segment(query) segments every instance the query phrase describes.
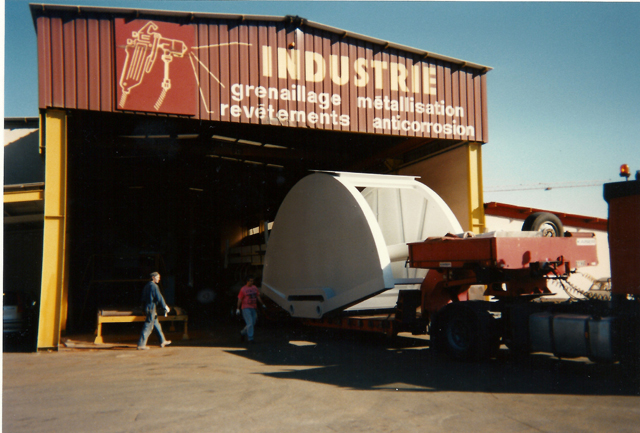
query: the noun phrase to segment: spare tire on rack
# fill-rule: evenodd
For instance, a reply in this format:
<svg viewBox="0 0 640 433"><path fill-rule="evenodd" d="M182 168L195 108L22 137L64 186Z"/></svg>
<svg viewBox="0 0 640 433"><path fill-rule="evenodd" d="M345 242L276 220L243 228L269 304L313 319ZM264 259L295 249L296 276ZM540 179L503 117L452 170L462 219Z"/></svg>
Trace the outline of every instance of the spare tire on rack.
<svg viewBox="0 0 640 433"><path fill-rule="evenodd" d="M542 235L546 237L564 237L564 228L560 219L554 214L546 212L535 212L528 216L525 220L522 227L522 231L542 231Z"/></svg>

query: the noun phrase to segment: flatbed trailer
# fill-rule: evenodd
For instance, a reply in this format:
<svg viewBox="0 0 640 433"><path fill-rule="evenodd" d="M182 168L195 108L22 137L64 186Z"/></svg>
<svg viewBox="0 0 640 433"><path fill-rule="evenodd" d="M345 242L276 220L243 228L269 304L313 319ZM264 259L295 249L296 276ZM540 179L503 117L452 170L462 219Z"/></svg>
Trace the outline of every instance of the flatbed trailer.
<svg viewBox="0 0 640 433"><path fill-rule="evenodd" d="M423 335L427 333L427 322L421 315L421 292L416 290L399 290L397 303L394 309L386 312L378 311L356 311L348 314L344 312L325 316L319 319L303 319L303 324L310 326L338 329L382 333L392 337L402 332L409 332L415 335Z"/></svg>
<svg viewBox="0 0 640 433"><path fill-rule="evenodd" d="M395 320L395 314L377 315L372 316L366 315L358 315L354 316L338 315L326 317L319 319L303 319L302 323L307 326L334 329L361 331L367 332L382 333L391 336L396 336L400 331Z"/></svg>
<svg viewBox="0 0 640 433"><path fill-rule="evenodd" d="M562 237L545 237L533 232L499 232L473 237L447 236L409 245L409 266L419 268L427 268L431 270L421 287L422 299L422 314L430 323L430 333L433 346L457 359L480 359L494 356L502 343L519 352L564 346L567 341L577 339L586 340L580 346L583 350L561 351L563 355L601 358L606 351L599 341L591 341L584 331L600 325L600 321L587 314L595 309L605 313L602 308L584 304L568 306L567 302L542 302L540 298L552 295L547 286L549 279L566 280L577 267L597 265L596 237L590 233L575 233ZM486 301L467 301L460 298L474 285L484 285ZM559 319L559 314L568 314L567 309L580 312L580 317Z"/></svg>
<svg viewBox="0 0 640 433"><path fill-rule="evenodd" d="M604 195L609 205L609 238L612 267L612 291L604 297L602 292L583 292L584 299L554 300L547 286L549 280L556 280L561 284L568 284L567 278L580 267L597 265L596 240L592 233L564 233L560 236L546 236L539 232L500 232L474 236L449 235L408 244L409 252L408 267L430 269L419 290L401 290L396 308L385 316L361 314L354 316L335 314L303 321L308 325L377 332L393 335L402 332L430 334L431 346L458 360L478 360L493 357L502 343L515 353L546 352L562 358L586 357L593 361L637 363L640 358L640 210L640 181L637 176L635 181L606 184ZM485 286L484 300L469 300L468 293L471 286Z"/></svg>

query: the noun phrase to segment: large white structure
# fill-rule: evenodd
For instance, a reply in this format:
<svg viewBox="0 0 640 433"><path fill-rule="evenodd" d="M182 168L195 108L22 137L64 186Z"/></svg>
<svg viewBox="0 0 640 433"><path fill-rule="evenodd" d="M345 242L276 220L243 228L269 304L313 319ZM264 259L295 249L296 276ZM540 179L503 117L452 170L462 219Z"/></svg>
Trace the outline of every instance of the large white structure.
<svg viewBox="0 0 640 433"><path fill-rule="evenodd" d="M394 308L397 297L397 290L402 287L417 288L426 274L425 270L409 269L405 265L408 254L406 243L463 231L453 213L440 197L413 176L395 176L332 172L318 172L303 179L291 190L280 207L269 239L263 275L262 291L295 317L319 318L325 313L356 304L354 310ZM382 296L371 297L386 291Z"/></svg>

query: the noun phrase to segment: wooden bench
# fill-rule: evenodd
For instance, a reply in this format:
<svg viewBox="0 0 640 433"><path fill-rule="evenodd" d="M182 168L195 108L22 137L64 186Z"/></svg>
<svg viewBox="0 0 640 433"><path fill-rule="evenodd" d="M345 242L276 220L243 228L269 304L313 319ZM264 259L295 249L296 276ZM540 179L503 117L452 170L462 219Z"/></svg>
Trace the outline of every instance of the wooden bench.
<svg viewBox="0 0 640 433"><path fill-rule="evenodd" d="M95 344L104 344L102 333L102 325L105 323L123 323L144 322L146 318L142 310L136 309L105 309L103 310L98 310L97 321L96 337L94 341ZM184 322L184 327L183 340L188 340L188 315L184 314L184 311L178 307L173 307L172 310L179 314L164 316L159 314L157 319L161 322L171 322L170 331L175 331L175 322Z"/></svg>

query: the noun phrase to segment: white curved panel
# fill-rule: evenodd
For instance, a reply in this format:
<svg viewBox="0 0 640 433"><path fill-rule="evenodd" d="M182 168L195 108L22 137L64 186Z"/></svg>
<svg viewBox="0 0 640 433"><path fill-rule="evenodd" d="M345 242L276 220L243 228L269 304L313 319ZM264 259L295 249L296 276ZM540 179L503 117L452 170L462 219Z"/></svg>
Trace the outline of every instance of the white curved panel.
<svg viewBox="0 0 640 433"><path fill-rule="evenodd" d="M422 240L430 236L442 236L449 232L460 233L462 229L448 206L430 189L409 176L394 176L336 172L326 173L320 172L304 178L289 192L277 214L268 244L263 275L263 292L296 317L317 318L330 311L354 305L350 310L394 308L397 298L396 285L413 281L414 285L403 288L416 288L415 282L423 278L427 271L407 268L404 265L409 252L406 243ZM357 188L365 188L361 194Z"/></svg>
<svg viewBox="0 0 640 433"><path fill-rule="evenodd" d="M345 185L333 175L318 173L303 178L287 195L278 212L271 233L265 258L262 291L295 317L320 317L326 312L341 308L392 287L394 283L383 237L372 213L360 193L350 185Z"/></svg>

